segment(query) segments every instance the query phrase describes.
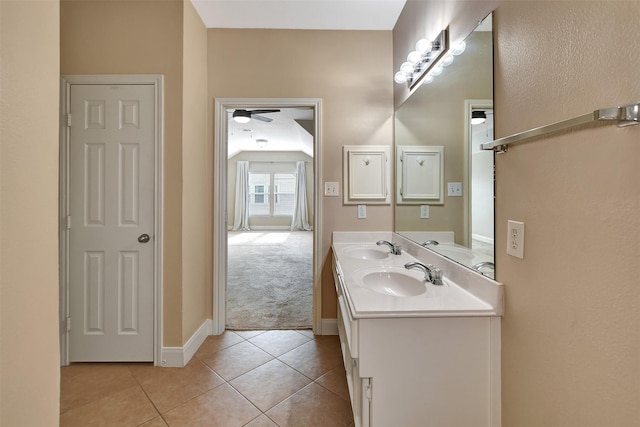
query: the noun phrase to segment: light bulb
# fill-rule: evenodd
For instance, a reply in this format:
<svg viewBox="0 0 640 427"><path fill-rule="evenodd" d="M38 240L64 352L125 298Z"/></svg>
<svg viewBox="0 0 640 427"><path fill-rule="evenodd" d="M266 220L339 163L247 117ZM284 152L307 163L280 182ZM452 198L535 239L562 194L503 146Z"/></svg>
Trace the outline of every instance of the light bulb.
<svg viewBox="0 0 640 427"><path fill-rule="evenodd" d="M447 66L451 65L453 63L454 59L453 55L449 55L445 56L441 63L441 65L446 67Z"/></svg>
<svg viewBox="0 0 640 427"><path fill-rule="evenodd" d="M443 71L443 66L440 64L439 64L433 68L430 72L429 74L433 76L439 76Z"/></svg>
<svg viewBox="0 0 640 427"><path fill-rule="evenodd" d="M428 84L432 83L434 79L433 78L431 75L426 75L422 80L422 84Z"/></svg>
<svg viewBox="0 0 640 427"><path fill-rule="evenodd" d="M427 40L428 39L421 39L415 44L416 51L422 55L423 55L432 50L432 42Z"/></svg>
<svg viewBox="0 0 640 427"><path fill-rule="evenodd" d="M250 117L240 116L235 116L237 117L233 117L233 120L238 123L247 123L250 121Z"/></svg>
<svg viewBox="0 0 640 427"><path fill-rule="evenodd" d="M407 61L408 62L404 62L400 67L400 71L401 71L408 75L412 75L415 69L413 64Z"/></svg>
<svg viewBox="0 0 640 427"><path fill-rule="evenodd" d="M463 40L457 47L453 49L452 54L456 56L462 54L465 50L466 48L466 44Z"/></svg>
<svg viewBox="0 0 640 427"><path fill-rule="evenodd" d="M408 55L407 60L407 61L415 65L421 62L423 58L421 54L420 53L416 51L413 51Z"/></svg>
<svg viewBox="0 0 640 427"><path fill-rule="evenodd" d="M394 75L394 81L399 84L403 84L407 82L407 76L404 72L400 71Z"/></svg>

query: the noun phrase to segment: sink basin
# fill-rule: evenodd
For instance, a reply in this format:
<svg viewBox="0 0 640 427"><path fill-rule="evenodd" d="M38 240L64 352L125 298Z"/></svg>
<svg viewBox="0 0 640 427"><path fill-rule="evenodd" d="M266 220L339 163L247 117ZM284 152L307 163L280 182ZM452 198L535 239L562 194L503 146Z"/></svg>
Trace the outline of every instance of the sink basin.
<svg viewBox="0 0 640 427"><path fill-rule="evenodd" d="M362 286L373 291L386 295L404 297L417 296L426 292L427 288L422 273L407 270L400 267L386 267L384 268L370 268L361 270L356 273L356 279Z"/></svg>
<svg viewBox="0 0 640 427"><path fill-rule="evenodd" d="M380 260L388 258L390 254L387 250L360 246L358 247L347 248L342 252L346 255L352 258L363 260Z"/></svg>

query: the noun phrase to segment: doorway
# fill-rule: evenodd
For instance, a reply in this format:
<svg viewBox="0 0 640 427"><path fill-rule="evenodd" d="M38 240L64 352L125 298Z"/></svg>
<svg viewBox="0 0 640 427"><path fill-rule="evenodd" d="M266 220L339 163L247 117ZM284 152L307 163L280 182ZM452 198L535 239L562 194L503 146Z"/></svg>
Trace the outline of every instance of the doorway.
<svg viewBox="0 0 640 427"><path fill-rule="evenodd" d="M254 99L236 98L234 99L215 99L215 119L214 151L215 161L214 184L214 238L213 333L220 334L225 330L227 309L227 286L229 274L229 242L228 229L233 227L234 219L229 216L229 151L228 138L230 130L229 122L230 112L237 110L306 110L311 112L313 141L307 162L313 166L313 204L313 213L310 217L310 226L313 239L311 280L312 290L312 312L311 325L316 335L321 333L320 316L320 263L319 258L321 243L320 217L321 209L321 201L319 187L320 180L319 175L321 161L320 156L321 150L320 99ZM256 223L261 230L253 230L263 232L284 232L283 227L291 232L290 225L259 223L267 217L256 218ZM279 169L288 167L286 163L294 164L289 161L276 163L273 157L267 165L258 166L258 169ZM286 179L285 173L274 171L269 173L269 179L274 180L276 173L280 173L279 179ZM266 176L257 176L253 178L266 180ZM253 144L260 138L251 138ZM264 197L259 201L267 201L268 197ZM271 192L275 192L275 187L271 186ZM264 186L258 190L267 191ZM271 237L278 238L275 233ZM285 185L283 180L279 185ZM273 205L268 209L275 209ZM275 199L271 197L272 204ZM249 238L246 236L239 239Z"/></svg>
<svg viewBox="0 0 640 427"><path fill-rule="evenodd" d="M467 246L477 252L494 258L494 152L490 150L482 150L482 144L494 140L494 123L493 104L492 100L465 100L465 147L466 163L465 174L467 182L468 194L466 201L466 232Z"/></svg>
<svg viewBox="0 0 640 427"><path fill-rule="evenodd" d="M64 76L62 80L61 110L66 124L61 129L60 193L60 236L61 282L60 303L61 338L61 359L63 366L72 362L158 362L161 344L159 335L160 303L161 215L162 200L159 183L162 175L162 110L162 76Z"/></svg>

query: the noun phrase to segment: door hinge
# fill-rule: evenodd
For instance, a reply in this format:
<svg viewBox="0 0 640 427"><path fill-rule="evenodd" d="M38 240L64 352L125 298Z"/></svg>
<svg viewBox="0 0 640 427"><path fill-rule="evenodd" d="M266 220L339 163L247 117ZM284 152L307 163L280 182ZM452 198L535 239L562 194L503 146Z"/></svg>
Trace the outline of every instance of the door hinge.
<svg viewBox="0 0 640 427"><path fill-rule="evenodd" d="M72 118L71 113L67 113L66 118L66 123L67 127L71 127L72 122Z"/></svg>
<svg viewBox="0 0 640 427"><path fill-rule="evenodd" d="M66 319L66 331L69 332L71 331L71 319L72 318L68 317Z"/></svg>
<svg viewBox="0 0 640 427"><path fill-rule="evenodd" d="M372 399L372 386L371 384L367 384L365 387L365 396L370 402Z"/></svg>
<svg viewBox="0 0 640 427"><path fill-rule="evenodd" d="M66 229L71 229L71 217L70 215L66 217Z"/></svg>

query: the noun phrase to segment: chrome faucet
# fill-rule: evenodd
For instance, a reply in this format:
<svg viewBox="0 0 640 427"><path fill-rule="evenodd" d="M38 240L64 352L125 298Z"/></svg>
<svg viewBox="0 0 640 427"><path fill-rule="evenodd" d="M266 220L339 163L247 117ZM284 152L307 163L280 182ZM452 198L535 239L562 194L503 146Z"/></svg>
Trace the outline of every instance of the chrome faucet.
<svg viewBox="0 0 640 427"><path fill-rule="evenodd" d="M493 262L487 261L482 261L484 262L480 262L474 265L473 266L472 268L478 271L480 271L483 267L487 267L492 269L495 270L495 266Z"/></svg>
<svg viewBox="0 0 640 427"><path fill-rule="evenodd" d="M428 240L421 244L421 246L425 247L429 245L433 245L435 246L439 245L439 242L435 240Z"/></svg>
<svg viewBox="0 0 640 427"><path fill-rule="evenodd" d="M442 278L442 271L438 268L430 264L425 265L419 262L409 262L403 266L407 269L419 269L423 271L425 275L425 280L435 285L439 286L443 285Z"/></svg>
<svg viewBox="0 0 640 427"><path fill-rule="evenodd" d="M388 241L384 240L379 240L376 244L380 246L381 245L385 245L389 246L391 254L396 255L401 255L402 252L401 247L399 244L394 244Z"/></svg>

